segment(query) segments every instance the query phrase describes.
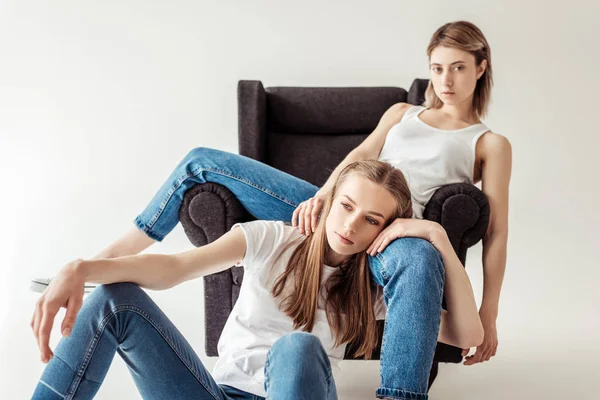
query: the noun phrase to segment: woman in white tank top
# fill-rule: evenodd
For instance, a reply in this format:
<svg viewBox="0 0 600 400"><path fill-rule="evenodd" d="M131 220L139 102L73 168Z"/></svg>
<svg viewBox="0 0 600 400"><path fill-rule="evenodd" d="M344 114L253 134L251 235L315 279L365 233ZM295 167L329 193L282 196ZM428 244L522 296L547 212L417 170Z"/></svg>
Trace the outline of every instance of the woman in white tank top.
<svg viewBox="0 0 600 400"><path fill-rule="evenodd" d="M300 205L293 216L313 215L320 207L321 197L329 190L330 182L344 166L356 160L375 159L386 161L401 169L407 178L413 198L413 218L421 218L426 203L440 186L457 182L479 183L490 204L490 221L483 240L484 287L482 304L479 312L485 333L484 341L463 364L468 365L486 361L495 355L498 344L496 325L500 292L505 270L508 233L508 200L512 161L512 148L507 138L488 129L479 119L486 115L493 83L490 47L481 31L470 22L460 21L443 25L433 35L427 49L429 58L430 78L424 107L403 103L395 104L385 112L375 130L341 162L325 185L313 197ZM391 242L406 235L401 219L381 233L369 250L375 255ZM307 218L300 218L299 227L310 231L311 221ZM469 349L464 349L463 356L468 355Z"/></svg>

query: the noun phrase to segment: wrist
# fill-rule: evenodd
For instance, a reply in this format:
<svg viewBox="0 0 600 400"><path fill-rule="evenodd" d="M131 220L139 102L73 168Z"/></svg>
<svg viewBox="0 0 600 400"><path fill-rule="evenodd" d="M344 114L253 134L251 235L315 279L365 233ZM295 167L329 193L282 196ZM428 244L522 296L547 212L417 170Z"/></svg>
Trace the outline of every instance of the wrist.
<svg viewBox="0 0 600 400"><path fill-rule="evenodd" d="M439 223L432 221L431 222L429 230L429 237L434 241L438 243L443 243L448 242L449 244L449 239L446 231Z"/></svg>
<svg viewBox="0 0 600 400"><path fill-rule="evenodd" d="M73 272L74 273L78 275L85 280L88 278L87 275L88 270L87 265L88 267L88 261L86 260L79 259L74 261L70 264L70 266Z"/></svg>
<svg viewBox="0 0 600 400"><path fill-rule="evenodd" d="M485 303L482 303L482 304L479 311L480 317L482 318L482 322L492 322L496 321L498 314L498 308L497 306L489 305Z"/></svg>

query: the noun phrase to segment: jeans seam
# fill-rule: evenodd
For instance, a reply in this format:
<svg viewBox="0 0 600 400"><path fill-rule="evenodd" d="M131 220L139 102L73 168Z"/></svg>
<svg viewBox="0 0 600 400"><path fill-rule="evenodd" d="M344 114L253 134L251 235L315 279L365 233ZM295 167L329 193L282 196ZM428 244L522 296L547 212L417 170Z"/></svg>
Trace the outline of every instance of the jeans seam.
<svg viewBox="0 0 600 400"><path fill-rule="evenodd" d="M153 319L142 309L134 305L118 305L111 309L111 311L105 316L96 332L88 349L81 367L77 373L76 378L71 385L70 389L65 398L65 400L73 399L72 397L75 393L88 366L94 351L99 340L99 336L104 332L106 325L111 319L115 317L118 312L130 310L140 315L149 322L171 348L186 367L205 389L210 394L217 400L219 399L217 395L212 392L211 388L207 385L203 381L188 364L180 354L177 348L166 336L159 328Z"/></svg>
<svg viewBox="0 0 600 400"><path fill-rule="evenodd" d="M173 193L182 185L184 181L193 176L197 176L204 171L219 174L231 178L248 185L267 194L276 199L281 201L290 206L296 208L297 204L289 200L276 195L276 194L252 182L226 171L212 168L199 167L199 168L193 170L175 181L175 185L170 188L165 197L160 203L158 211L155 213L147 224L148 229L152 228L160 216L164 211L165 207L172 197Z"/></svg>

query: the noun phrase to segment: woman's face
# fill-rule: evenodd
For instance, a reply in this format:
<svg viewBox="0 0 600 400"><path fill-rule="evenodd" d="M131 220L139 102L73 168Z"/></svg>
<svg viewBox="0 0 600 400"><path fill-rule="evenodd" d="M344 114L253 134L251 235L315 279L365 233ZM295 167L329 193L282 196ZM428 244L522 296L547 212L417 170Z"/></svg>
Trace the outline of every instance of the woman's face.
<svg viewBox="0 0 600 400"><path fill-rule="evenodd" d="M326 219L326 233L330 251L327 262L333 265L340 263L354 254L366 250L372 242L384 228L386 223L394 213L397 207L395 199L387 190L365 178L351 174L339 188L332 204L331 209Z"/></svg>
<svg viewBox="0 0 600 400"><path fill-rule="evenodd" d="M471 104L475 88L478 80L484 72L487 61L483 60L480 66L476 66L475 57L470 53L454 48L439 46L432 51L430 58L430 78L435 92L445 105L457 105L466 101Z"/></svg>

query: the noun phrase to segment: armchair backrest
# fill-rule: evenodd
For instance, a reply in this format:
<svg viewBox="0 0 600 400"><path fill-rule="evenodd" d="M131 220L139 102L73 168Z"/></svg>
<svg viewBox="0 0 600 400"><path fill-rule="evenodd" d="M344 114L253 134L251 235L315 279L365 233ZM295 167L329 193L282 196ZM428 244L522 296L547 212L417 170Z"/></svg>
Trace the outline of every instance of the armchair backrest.
<svg viewBox="0 0 600 400"><path fill-rule="evenodd" d="M394 87L342 87L336 88L304 87L270 87L265 90L260 81L239 81L238 88L239 153L260 161L305 180L317 186L322 186L335 168L351 150L360 144L375 128L381 117L388 108L397 102L406 102L417 105L423 103L425 90L428 83L428 79L416 79L408 92L404 88Z"/></svg>

